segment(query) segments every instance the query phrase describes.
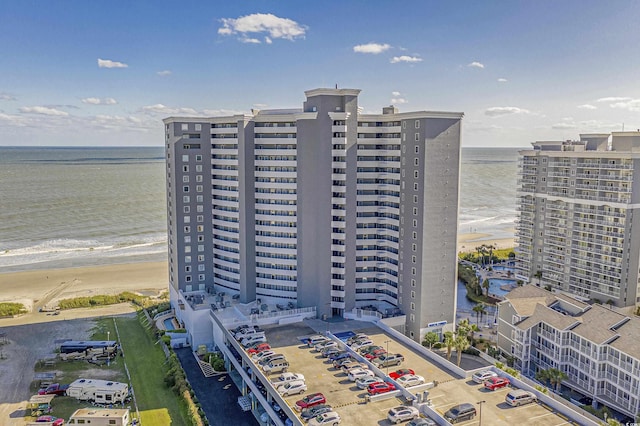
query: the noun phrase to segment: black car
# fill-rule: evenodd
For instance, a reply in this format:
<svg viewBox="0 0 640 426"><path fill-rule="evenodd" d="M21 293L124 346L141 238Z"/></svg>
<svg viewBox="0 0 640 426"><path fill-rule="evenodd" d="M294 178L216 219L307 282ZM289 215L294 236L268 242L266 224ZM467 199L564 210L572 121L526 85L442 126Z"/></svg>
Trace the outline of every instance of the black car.
<svg viewBox="0 0 640 426"><path fill-rule="evenodd" d="M313 406L302 411L301 416L303 420L308 421L313 418L324 413L332 411L332 406L324 404Z"/></svg>
<svg viewBox="0 0 640 426"><path fill-rule="evenodd" d="M464 403L455 406L449 409L444 415L445 419L451 423L455 423L471 419L476 416L476 409L474 405L469 403Z"/></svg>

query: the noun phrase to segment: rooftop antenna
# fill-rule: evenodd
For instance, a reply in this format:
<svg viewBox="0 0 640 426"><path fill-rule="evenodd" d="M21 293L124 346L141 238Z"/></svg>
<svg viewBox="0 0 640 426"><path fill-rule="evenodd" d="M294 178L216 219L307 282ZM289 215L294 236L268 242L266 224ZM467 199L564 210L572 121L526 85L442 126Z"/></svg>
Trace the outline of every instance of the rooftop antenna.
<svg viewBox="0 0 640 426"><path fill-rule="evenodd" d="M336 82L335 87L335 89L338 89L338 85Z"/></svg>

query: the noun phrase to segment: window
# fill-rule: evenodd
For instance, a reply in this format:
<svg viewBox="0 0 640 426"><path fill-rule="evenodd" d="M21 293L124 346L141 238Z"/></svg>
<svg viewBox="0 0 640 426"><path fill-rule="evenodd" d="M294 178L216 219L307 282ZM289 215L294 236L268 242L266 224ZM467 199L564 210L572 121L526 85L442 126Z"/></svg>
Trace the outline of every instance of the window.
<svg viewBox="0 0 640 426"><path fill-rule="evenodd" d="M191 282L192 278L189 274L188 276L185 277L185 281L187 282Z"/></svg>
<svg viewBox="0 0 640 426"><path fill-rule="evenodd" d="M181 130L184 131L188 131L188 124L186 123L182 123L181 126Z"/></svg>
<svg viewBox="0 0 640 426"><path fill-rule="evenodd" d="M418 154L419 152L419 146L416 145L415 148L415 153Z"/></svg>
<svg viewBox="0 0 640 426"><path fill-rule="evenodd" d="M402 136L402 141L405 142L406 142L406 133L403 133Z"/></svg>
<svg viewBox="0 0 640 426"><path fill-rule="evenodd" d="M416 281L415 279L411 279L411 285L412 287L416 287Z"/></svg>
<svg viewBox="0 0 640 426"><path fill-rule="evenodd" d="M202 203L203 201L203 197L202 195L198 195L196 196L196 200L198 203Z"/></svg>
<svg viewBox="0 0 640 426"><path fill-rule="evenodd" d="M415 251L413 252L417 251L417 244L413 243L412 246L412 251Z"/></svg>
<svg viewBox="0 0 640 426"><path fill-rule="evenodd" d="M196 172L202 172L203 168L202 165L196 165L195 168Z"/></svg>
<svg viewBox="0 0 640 426"><path fill-rule="evenodd" d="M411 291L411 298L414 299L415 297L415 291Z"/></svg>
<svg viewBox="0 0 640 426"><path fill-rule="evenodd" d="M417 232L413 231L415 232L412 232L412 235L413 239L417 239Z"/></svg>
<svg viewBox="0 0 640 426"><path fill-rule="evenodd" d="M200 223L204 221L203 215L197 215L197 222L201 222Z"/></svg>
<svg viewBox="0 0 640 426"><path fill-rule="evenodd" d="M419 141L420 139L420 135L421 134L417 133L415 135L415 141Z"/></svg>
<svg viewBox="0 0 640 426"><path fill-rule="evenodd" d="M183 192L189 192L189 186L184 186L183 188Z"/></svg>
<svg viewBox="0 0 640 426"><path fill-rule="evenodd" d="M204 262L204 255L198 255L197 260L198 258L198 262ZM202 266L204 266L203 264Z"/></svg>
<svg viewBox="0 0 640 426"><path fill-rule="evenodd" d="M191 263L191 256L185 256L185 263Z"/></svg>
<svg viewBox="0 0 640 426"><path fill-rule="evenodd" d="M417 166L419 165L419 160L420 159L416 158L414 160L414 165Z"/></svg>
<svg viewBox="0 0 640 426"><path fill-rule="evenodd" d="M413 210L413 215L418 215L418 209L414 207Z"/></svg>
<svg viewBox="0 0 640 426"><path fill-rule="evenodd" d="M196 182L203 182L203 176L201 175L197 175L196 178Z"/></svg>
<svg viewBox="0 0 640 426"><path fill-rule="evenodd" d="M203 192L203 185L197 185L196 187L196 191L199 192Z"/></svg>
<svg viewBox="0 0 640 426"><path fill-rule="evenodd" d="M418 171L414 171L414 178L416 178L416 180L419 176L419 172Z"/></svg>
<svg viewBox="0 0 640 426"><path fill-rule="evenodd" d="M184 230L185 233L189 233L190 231L190 226L186 226L185 225Z"/></svg>
<svg viewBox="0 0 640 426"><path fill-rule="evenodd" d="M415 128L418 129L420 128L420 122L419 120L415 120Z"/></svg>
<svg viewBox="0 0 640 426"><path fill-rule="evenodd" d="M186 253L191 253L191 246L188 245L184 247L185 254Z"/></svg>
<svg viewBox="0 0 640 426"><path fill-rule="evenodd" d="M191 241L191 237L189 236L184 236L184 243L190 243Z"/></svg>
<svg viewBox="0 0 640 426"><path fill-rule="evenodd" d="M414 254L412 257L412 263L416 264L415 263L417 262L417 258Z"/></svg>
<svg viewBox="0 0 640 426"><path fill-rule="evenodd" d="M198 245L198 252L204 252L204 245Z"/></svg>
<svg viewBox="0 0 640 426"><path fill-rule="evenodd" d="M403 121L402 124L403 129L406 129L406 121Z"/></svg>
<svg viewBox="0 0 640 426"><path fill-rule="evenodd" d="M199 274L198 276L198 280L201 281L205 281L205 274Z"/></svg>
<svg viewBox="0 0 640 426"><path fill-rule="evenodd" d="M199 264L198 267L198 271L200 272L204 272L205 270L205 265L203 264Z"/></svg>
<svg viewBox="0 0 640 426"><path fill-rule="evenodd" d="M186 205L188 206L184 206L183 208L183 212L186 213L190 213L190 206Z"/></svg>
<svg viewBox="0 0 640 426"><path fill-rule="evenodd" d="M418 226L418 222L415 218L413 221L413 227L417 227Z"/></svg>
<svg viewBox="0 0 640 426"><path fill-rule="evenodd" d="M190 196L183 196L183 202L185 203L189 203L190 201Z"/></svg>
<svg viewBox="0 0 640 426"><path fill-rule="evenodd" d="M190 223L190 216L184 216L183 218L183 222L186 223Z"/></svg>
<svg viewBox="0 0 640 426"><path fill-rule="evenodd" d="M186 267L185 265L185 272L187 273L191 272L191 266L187 265Z"/></svg>
<svg viewBox="0 0 640 426"><path fill-rule="evenodd" d="M418 188L418 183L414 183L414 190L416 190L417 192Z"/></svg>
<svg viewBox="0 0 640 426"><path fill-rule="evenodd" d="M200 124L195 124L195 131L201 131L202 129L202 125Z"/></svg>
<svg viewBox="0 0 640 426"><path fill-rule="evenodd" d="M413 274L415 277L416 273L416 269L417 268L413 267L411 269L412 276Z"/></svg>
<svg viewBox="0 0 640 426"><path fill-rule="evenodd" d="M418 196L416 195L413 196L413 201L414 203L418 203Z"/></svg>
<svg viewBox="0 0 640 426"><path fill-rule="evenodd" d="M200 161L201 162L203 157L201 156L203 155L196 155L196 161Z"/></svg>
<svg viewBox="0 0 640 426"><path fill-rule="evenodd" d="M183 168L183 172L189 172L189 167L188 165L184 165Z"/></svg>
<svg viewBox="0 0 640 426"><path fill-rule="evenodd" d="M198 235L197 237L197 241L200 242L204 242L204 236L202 235Z"/></svg>
<svg viewBox="0 0 640 426"><path fill-rule="evenodd" d="M189 177L190 176L186 175L184 176L183 177L183 183L188 183L189 181Z"/></svg>
<svg viewBox="0 0 640 426"><path fill-rule="evenodd" d="M182 161L184 162L188 162L189 160L189 155L185 155L187 154L183 155L182 156Z"/></svg>
<svg viewBox="0 0 640 426"><path fill-rule="evenodd" d="M415 303L412 302L410 305L410 309L413 310L415 310Z"/></svg>
<svg viewBox="0 0 640 426"><path fill-rule="evenodd" d="M204 232L204 226L202 225L197 225L197 232Z"/></svg>

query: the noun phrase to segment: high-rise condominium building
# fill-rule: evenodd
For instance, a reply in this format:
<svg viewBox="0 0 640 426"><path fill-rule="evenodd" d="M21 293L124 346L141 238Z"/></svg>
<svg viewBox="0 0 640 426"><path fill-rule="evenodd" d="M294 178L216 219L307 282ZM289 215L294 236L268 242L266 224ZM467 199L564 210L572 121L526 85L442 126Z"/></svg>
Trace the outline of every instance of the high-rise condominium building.
<svg viewBox="0 0 640 426"><path fill-rule="evenodd" d="M252 114L209 118L165 118L166 134L170 284L177 291L187 292L210 289L235 295L244 303L257 300L299 307L315 306L320 317L342 316L345 311L372 305L381 311L397 309L407 315L405 333L417 339L427 330L440 331L454 322L457 261L456 250L461 113L439 112L399 112L393 107L384 107L381 114L360 114L357 89L318 89L307 91L302 109L252 111Z"/></svg>
<svg viewBox="0 0 640 426"><path fill-rule="evenodd" d="M532 150L521 151L519 178L519 219L517 225L517 274L519 278L556 290L570 293L585 300L589 299L619 306L632 306L639 302L640 214L640 132L615 132L611 134L583 134L578 141L550 142L534 142Z"/></svg>

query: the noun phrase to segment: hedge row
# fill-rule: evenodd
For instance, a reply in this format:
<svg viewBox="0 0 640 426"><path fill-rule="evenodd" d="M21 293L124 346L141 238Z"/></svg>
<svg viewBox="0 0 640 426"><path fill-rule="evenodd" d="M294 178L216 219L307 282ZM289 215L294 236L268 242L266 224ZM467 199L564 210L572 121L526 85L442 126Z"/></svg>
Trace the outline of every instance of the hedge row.
<svg viewBox="0 0 640 426"><path fill-rule="evenodd" d="M2 302L0 305L0 316L12 316L28 312L26 308L23 304L10 302Z"/></svg>
<svg viewBox="0 0 640 426"><path fill-rule="evenodd" d="M99 295L87 297L79 297L59 300L58 305L61 310L79 308L109 305L127 302L131 302L140 306L143 306L148 297L146 296L141 296L131 292L125 292L115 295Z"/></svg>

